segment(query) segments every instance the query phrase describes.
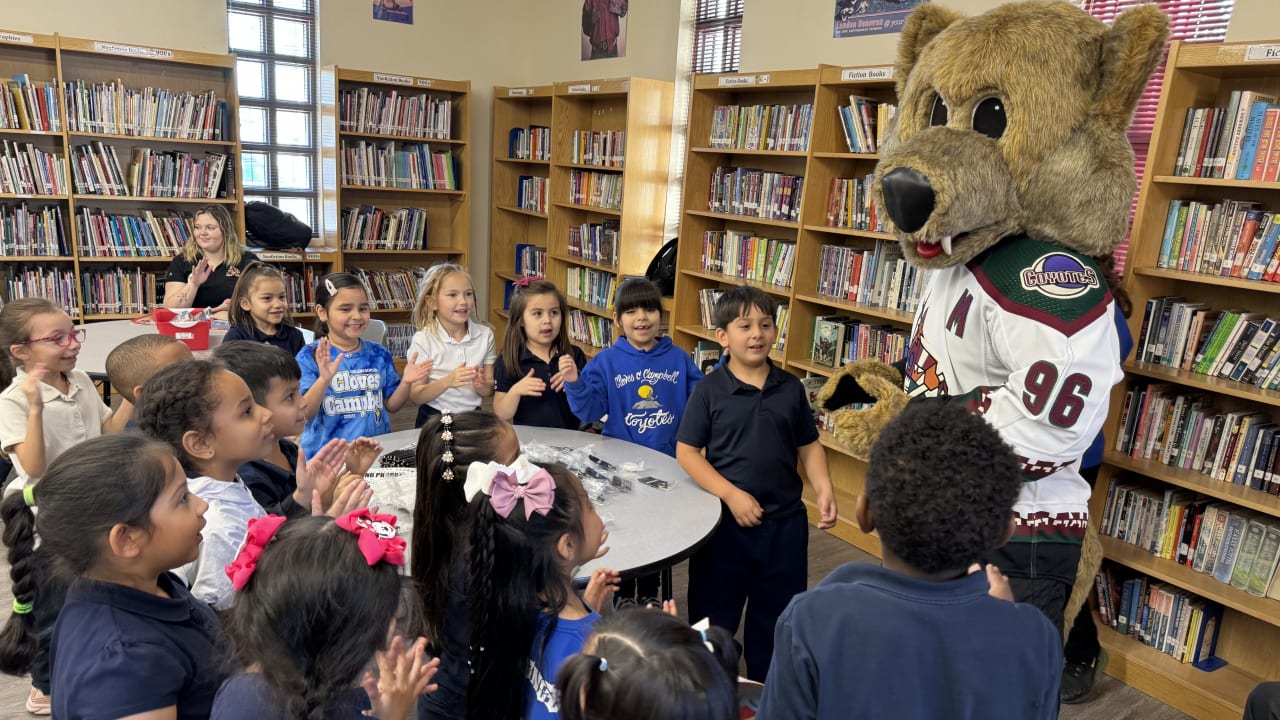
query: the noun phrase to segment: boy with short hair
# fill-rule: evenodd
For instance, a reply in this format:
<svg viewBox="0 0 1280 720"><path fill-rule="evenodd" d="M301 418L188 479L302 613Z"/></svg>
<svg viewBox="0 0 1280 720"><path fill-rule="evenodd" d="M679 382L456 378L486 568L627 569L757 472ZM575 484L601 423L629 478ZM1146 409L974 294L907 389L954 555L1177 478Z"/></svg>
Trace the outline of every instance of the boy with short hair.
<svg viewBox="0 0 1280 720"><path fill-rule="evenodd" d="M824 454L803 385L796 377L775 366L768 357L777 337L775 299L753 287L737 287L723 294L715 306L716 339L729 353L721 368L707 375L694 390L678 432L676 457L685 471L704 489L722 499L722 522L709 540L690 560L688 599L690 618L710 617L712 623L735 633L746 604L744 647L748 678L764 682L768 673L776 620L793 596L807 587L808 521L801 497L803 484L796 467L799 460L814 489L820 517L818 528L834 527L838 511Z"/></svg>
<svg viewBox="0 0 1280 720"><path fill-rule="evenodd" d="M105 368L109 383L121 397L136 406L138 394L145 382L162 369L174 363L193 358L192 353L188 346L173 337L157 333L147 333L126 340L110 351L105 360ZM126 426L126 430L136 429L136 421L131 418Z"/></svg>
<svg viewBox="0 0 1280 720"><path fill-rule="evenodd" d="M982 573L977 563L993 549L1007 541L1014 531L1013 506L1022 483L1017 456L990 424L958 405L923 399L912 402L883 429L871 452L864 495L858 496L855 517L863 532L879 531L884 566L850 563L838 568L812 590L795 597L777 623L773 669L759 711L762 718L873 718L983 720L988 718L1051 719L1058 716L1063 640L1047 617L1034 606L1014 602L1005 578L991 565Z"/></svg>
<svg viewBox="0 0 1280 720"><path fill-rule="evenodd" d="M309 488L299 488L296 473L300 451L298 445L290 439L300 435L306 424L305 404L300 389L301 370L295 358L279 347L251 341L232 341L221 344L212 354L230 371L243 379L257 403L271 411L273 431L278 438L277 447L271 456L244 464L237 473L259 504L269 513L295 518L311 514L312 497ZM361 437L346 449L345 470L355 476L363 475L377 458L381 449L377 442ZM339 456L332 458L335 472L341 472ZM326 504L335 490L327 488L324 499ZM345 478L338 485L342 487L355 478Z"/></svg>

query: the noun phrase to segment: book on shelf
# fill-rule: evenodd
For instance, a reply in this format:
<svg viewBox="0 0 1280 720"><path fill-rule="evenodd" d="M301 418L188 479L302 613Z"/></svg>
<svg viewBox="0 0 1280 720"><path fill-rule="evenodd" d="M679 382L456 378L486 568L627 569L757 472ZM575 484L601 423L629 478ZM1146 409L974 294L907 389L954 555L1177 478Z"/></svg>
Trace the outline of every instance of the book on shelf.
<svg viewBox="0 0 1280 720"><path fill-rule="evenodd" d="M423 93L412 95L399 90L382 91L365 87L340 89L338 103L339 131L404 136L428 139L451 139L452 101L450 97Z"/></svg>
<svg viewBox="0 0 1280 720"><path fill-rule="evenodd" d="M1095 578L1099 617L1103 624L1185 664L1190 664L1204 671L1212 671L1226 663L1216 657L1216 645L1223 609L1220 604L1207 600L1187 591L1111 563L1106 563Z"/></svg>
<svg viewBox="0 0 1280 720"><path fill-rule="evenodd" d="M617 278L613 273L582 267L571 267L567 269L565 293L567 297L575 300L597 306L606 310L612 308L614 292L617 282Z"/></svg>
<svg viewBox="0 0 1280 720"><path fill-rule="evenodd" d="M792 241L760 237L750 232L709 230L704 232L701 261L703 270L782 287L790 287L794 268L796 243Z"/></svg>
<svg viewBox="0 0 1280 720"><path fill-rule="evenodd" d="M0 193L22 195L66 195L70 189L64 159L55 153L47 152L31 143L6 140L2 142L3 152L0 156Z"/></svg>
<svg viewBox="0 0 1280 720"><path fill-rule="evenodd" d="M366 289L372 309L397 310L407 310L412 309L416 300L418 289L426 279L428 271L425 267L417 266L396 270L378 270L353 267L346 269L360 280Z"/></svg>
<svg viewBox="0 0 1280 720"><path fill-rule="evenodd" d="M836 106L848 148L850 153L875 153L879 150L884 130L896 112L896 106L889 103L883 103L874 99L850 94L848 106Z"/></svg>
<svg viewBox="0 0 1280 720"><path fill-rule="evenodd" d="M607 219L599 223L585 223L569 227L567 249L569 256L600 264L614 266L617 262L617 252L620 233L620 222L616 219Z"/></svg>
<svg viewBox="0 0 1280 720"><path fill-rule="evenodd" d="M78 253L81 257L171 257L178 254L186 245L192 236L192 216L186 213L145 210L135 213L110 213L81 206L76 214L76 220L79 240Z"/></svg>
<svg viewBox="0 0 1280 720"><path fill-rule="evenodd" d="M845 327L842 316L820 316L815 318L814 323L813 339L810 358L816 364L832 368L837 367L837 360L840 347L843 341Z"/></svg>
<svg viewBox="0 0 1280 720"><path fill-rule="evenodd" d="M364 205L343 208L341 218L342 246L344 250L427 250L427 211L421 208L411 207L400 208L389 212L372 205Z"/></svg>
<svg viewBox="0 0 1280 720"><path fill-rule="evenodd" d="M712 114L712 126L709 142L710 147L716 149L761 150L787 152L803 152L808 149L811 131L813 105L809 104L787 104L742 106L734 105L720 105L715 107Z"/></svg>
<svg viewBox="0 0 1280 720"><path fill-rule="evenodd" d="M1160 296L1148 300L1144 308L1143 320L1136 344L1138 361L1239 382L1265 389L1275 389L1280 383L1280 320L1241 309L1214 310L1199 302L1190 302L1178 297Z"/></svg>
<svg viewBox="0 0 1280 720"><path fill-rule="evenodd" d="M724 291L718 288L705 288L700 290L698 294L699 300L700 315L702 326L707 329L715 329L715 306Z"/></svg>
<svg viewBox="0 0 1280 720"><path fill-rule="evenodd" d="M522 209L528 210L532 212L546 213L549 207L548 196L549 178L522 174L518 179L517 190L517 206Z"/></svg>
<svg viewBox="0 0 1280 720"><path fill-rule="evenodd" d="M759 169L725 166L719 166L712 172L708 204L711 212L792 222L798 220L804 177Z"/></svg>
<svg viewBox="0 0 1280 720"><path fill-rule="evenodd" d="M1280 158L1274 151L1280 149L1275 140L1280 112L1275 96L1252 90L1236 90L1231 92L1226 107L1188 108L1185 113L1182 137L1175 162L1175 175L1189 177L1224 178L1245 181L1276 181Z"/></svg>
<svg viewBox="0 0 1280 720"><path fill-rule="evenodd" d="M626 131L611 130L601 131L575 130L572 137L570 163L580 165L591 165L619 169L623 169L626 147Z"/></svg>
<svg viewBox="0 0 1280 720"><path fill-rule="evenodd" d="M613 341L613 325L612 320L585 312L576 308L570 308L568 321L570 340L596 348L608 347Z"/></svg>
<svg viewBox="0 0 1280 720"><path fill-rule="evenodd" d="M145 271L138 268L115 268L111 269L81 269L80 284L84 311L88 314L145 314L158 304L158 298L162 296L158 286L164 282L164 272Z"/></svg>
<svg viewBox="0 0 1280 720"><path fill-rule="evenodd" d="M828 196L826 226L880 232L886 231L882 220L878 215L869 193L872 176L868 175L862 179L833 177Z"/></svg>
<svg viewBox="0 0 1280 720"><path fill-rule="evenodd" d="M718 342L709 340L698 340L691 354L695 365L699 368L704 375L714 371L723 354L724 350Z"/></svg>
<svg viewBox="0 0 1280 720"><path fill-rule="evenodd" d="M50 132L59 132L63 129L58 99L58 87L56 79L41 83L33 83L27 73L17 73L12 76L13 80L5 82L0 93L0 128Z"/></svg>
<svg viewBox="0 0 1280 720"><path fill-rule="evenodd" d="M30 297L47 299L59 305L73 318L81 317L76 290L78 281L75 273L70 269L59 269L46 265L8 264L3 270L5 282L6 297L10 300Z"/></svg>
<svg viewBox="0 0 1280 720"><path fill-rule="evenodd" d="M67 231L63 210L60 206L52 205L36 208L24 202L16 205L0 204L0 259L6 256L35 256L64 257L70 255Z"/></svg>
<svg viewBox="0 0 1280 720"><path fill-rule="evenodd" d="M1158 267L1250 280L1275 281L1280 262L1277 247L1280 242L1280 217L1254 203L1227 199L1213 204L1194 201L1173 200L1169 206L1157 263Z"/></svg>
<svg viewBox="0 0 1280 720"><path fill-rule="evenodd" d="M893 240L877 240L873 249L869 250L841 245L822 245L816 292L821 295L875 307L883 307L913 313L918 305L925 285L925 271L907 263L897 242Z"/></svg>
<svg viewBox="0 0 1280 720"><path fill-rule="evenodd" d="M514 271L522 277L534 277L538 278L545 277L547 266L547 253L546 248L530 244L523 243L515 245L515 255L516 261Z"/></svg>
<svg viewBox="0 0 1280 720"><path fill-rule="evenodd" d="M212 89L201 93L183 92L153 87L140 89L128 88L119 80L113 82L87 83L82 80L72 80L63 84L69 130L73 132L97 133L143 137L204 140L228 140L227 103L219 99Z"/></svg>
<svg viewBox="0 0 1280 720"><path fill-rule="evenodd" d="M458 190L458 159L449 148L434 148L427 143L389 141L343 140L340 147L343 184L357 186L426 190Z"/></svg>
<svg viewBox="0 0 1280 720"><path fill-rule="evenodd" d="M904 356L907 340L907 333L893 327L862 322L854 318L838 316L820 316L815 319L814 339L810 358L814 363L828 367L837 368L858 359L875 359L885 362L892 362Z"/></svg>
<svg viewBox="0 0 1280 720"><path fill-rule="evenodd" d="M616 210L621 210L622 204L623 175L618 174L578 170L574 169L570 173L569 202L576 204Z"/></svg>
<svg viewBox="0 0 1280 720"><path fill-rule="evenodd" d="M508 134L508 159L549 161L551 157L551 128L544 126L531 125L526 128L511 128Z"/></svg>

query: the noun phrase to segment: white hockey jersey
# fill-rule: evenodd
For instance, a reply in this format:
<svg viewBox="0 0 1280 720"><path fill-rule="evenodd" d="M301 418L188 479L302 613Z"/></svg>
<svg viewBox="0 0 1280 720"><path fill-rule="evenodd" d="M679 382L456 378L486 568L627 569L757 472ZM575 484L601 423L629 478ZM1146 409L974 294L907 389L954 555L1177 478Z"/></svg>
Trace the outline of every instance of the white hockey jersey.
<svg viewBox="0 0 1280 720"><path fill-rule="evenodd" d="M1090 489L1079 473L1080 459L1100 430L1107 415L1112 386L1123 378L1112 298L1102 273L1092 260L1060 246L1023 237L1007 239L965 265L930 271L907 350L904 389L911 396L950 396L989 420L1019 457L1025 481L1014 509L1019 523L1013 541L1080 542L1087 526Z"/></svg>

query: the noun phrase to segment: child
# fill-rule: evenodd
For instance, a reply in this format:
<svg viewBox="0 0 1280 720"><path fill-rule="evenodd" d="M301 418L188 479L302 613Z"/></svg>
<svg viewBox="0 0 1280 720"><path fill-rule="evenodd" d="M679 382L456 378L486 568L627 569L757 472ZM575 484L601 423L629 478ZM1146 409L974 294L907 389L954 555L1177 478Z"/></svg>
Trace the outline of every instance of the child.
<svg viewBox="0 0 1280 720"><path fill-rule="evenodd" d="M595 571L582 597L573 589L574 568L597 557L604 528L579 479L561 465L545 465L526 475L474 462L465 477L472 522L470 558L471 663L472 675L468 689L467 718L490 720L557 718L559 704L553 683L561 662L581 649L599 615L595 612L618 579L615 571Z"/></svg>
<svg viewBox="0 0 1280 720"><path fill-rule="evenodd" d="M147 380L160 370L174 363L193 358L192 352L187 345L173 337L156 333L147 333L126 340L110 351L105 360L105 368L109 384L126 401L136 407L138 394ZM136 429L136 418L131 418L125 429Z"/></svg>
<svg viewBox="0 0 1280 720"><path fill-rule="evenodd" d="M486 411L478 410L455 414L447 413L430 417L421 429L417 446L417 487L413 529L411 570L420 598L427 638L432 638L431 653L442 660L436 680L438 690L418 700L418 720L441 718L460 720L465 717L468 679L467 656L470 632L464 563L470 528L463 486L470 463L495 461L507 467L516 463L521 445L511 424Z"/></svg>
<svg viewBox="0 0 1280 720"><path fill-rule="evenodd" d="M917 399L884 428L871 453L864 495L858 497L855 516L863 533L879 532L884 567L851 562L837 569L813 590L796 596L778 621L773 665L759 711L761 718L951 718L962 720L993 718L1057 718L1063 637L1036 607L1011 602L1012 593L994 566L978 573L978 560L1011 537L1015 526L1012 509L1022 482L1017 457L992 426L959 405Z"/></svg>
<svg viewBox="0 0 1280 720"><path fill-rule="evenodd" d="M807 589L808 522L801 498L803 483L796 469L798 459L815 491L820 518L818 528L833 527L838 513L826 461L803 386L796 377L773 365L768 356L777 336L775 299L758 289L739 286L724 293L715 305L716 340L729 351L724 366L706 377L694 390L679 430L676 456L684 470L704 489L722 499L722 520L712 537L690 560L689 611L692 618L710 617L712 623L736 633L745 603L744 651L749 679L765 682L773 649L773 627L792 596Z"/></svg>
<svg viewBox="0 0 1280 720"><path fill-rule="evenodd" d="M458 413L479 408L483 397L493 396L493 366L496 356L493 330L475 318L475 297L471 276L460 266L446 263L431 267L416 301L412 319L418 330L413 337L409 352L433 362L429 381L414 389L411 398L421 405L414 427L421 427L429 415L447 411Z"/></svg>
<svg viewBox="0 0 1280 720"><path fill-rule="evenodd" d="M278 439L272 452L264 459L249 461L236 473L266 512L297 518L311 513L313 487L298 487L296 471L300 458L298 445L287 438L296 437L305 429L306 417L299 387L301 371L295 358L277 346L246 341L222 343L214 352L214 358L246 383L256 403L270 411L273 430ZM367 472L381 451L381 445L367 438L360 438L349 445L342 439L331 440L314 457L308 458L308 465L317 464L315 472L302 476L350 475L339 483L339 488ZM335 488L321 488L323 507L329 507ZM327 470L321 473L320 466L327 466Z"/></svg>
<svg viewBox="0 0 1280 720"><path fill-rule="evenodd" d="M588 362L580 375L572 356L560 356L559 367L570 406L579 419L589 423L608 415L602 434L633 442L674 456L676 433L688 399L702 375L687 353L673 345L669 337L660 337L661 296L656 284L641 278L633 278L623 283L616 292L614 321L622 335L611 347L603 350Z"/></svg>
<svg viewBox="0 0 1280 720"><path fill-rule="evenodd" d="M562 704L560 714L566 720L734 720L739 716L735 696L737 650L733 637L716 626L700 633L678 618L655 608L621 609L599 623L579 654L567 659L557 673L556 686L559 697L573 699Z"/></svg>
<svg viewBox="0 0 1280 720"><path fill-rule="evenodd" d="M284 278L276 268L260 263L249 265L236 283L230 299L229 318L230 327L223 341L248 340L273 345L286 351L291 357L297 355L306 344L301 331L292 325L287 300Z"/></svg>
<svg viewBox="0 0 1280 720"><path fill-rule="evenodd" d="M97 436L120 431L133 415L133 404L124 401L115 412L104 403L87 374L74 366L85 336L85 329L75 329L68 314L56 304L42 298L24 298L11 301L0 312L0 382L5 388L0 394L0 448L13 459L17 476L12 488L22 488L43 475L50 462L70 447Z"/></svg>
<svg viewBox="0 0 1280 720"><path fill-rule="evenodd" d="M425 638L420 638L407 650L394 623L402 595L398 567L404 565L404 540L396 536L396 515L374 515L366 508L337 518L311 517L288 522L275 515L252 521L245 546L227 570L240 589L236 606L229 615L226 631L246 671L228 678L213 701L212 720L258 720L264 718L332 718L336 720L359 720L374 701L368 715L383 720L404 720L420 694L427 691L439 661L424 662ZM376 682L364 672L377 653L382 678ZM368 696L355 683L362 675ZM388 648L389 633L396 636Z"/></svg>
<svg viewBox="0 0 1280 720"><path fill-rule="evenodd" d="M45 585L47 564L38 561L44 555L73 575L53 631L52 652L53 716L70 720L81 718L165 717L180 720L207 718L221 677L220 634L214 613L166 571L197 558L207 504L188 490L183 470L165 445L134 433L88 439L56 458L38 483L8 497L1 506L14 590L14 611L0 641L0 657L22 647L29 654L36 641L29 619L47 597L31 590ZM41 545L32 557L37 535ZM38 505L38 518L28 505Z"/></svg>
<svg viewBox="0 0 1280 720"><path fill-rule="evenodd" d="M368 297L364 286L356 276L349 273L332 273L319 280L315 292L315 309L319 317L317 340L304 347L297 357L302 373L301 385L308 422L299 444L309 457L330 440L338 437L352 442L363 436L375 436L390 432L390 414L398 411L409 399L413 386L427 378L432 368L430 358L418 363L417 353L411 352L403 380L396 369L392 355L382 345L361 338L370 318Z"/></svg>
<svg viewBox="0 0 1280 720"><path fill-rule="evenodd" d="M552 282L537 279L514 293L511 300L510 315L502 352L494 369L495 388L494 411L501 418L518 424L558 428L577 429L582 425L571 409L564 391L564 377L559 368L559 357L570 356L577 370L581 371L587 360L580 349L570 343L567 335L562 332L564 319L567 315L567 304L563 296Z"/></svg>

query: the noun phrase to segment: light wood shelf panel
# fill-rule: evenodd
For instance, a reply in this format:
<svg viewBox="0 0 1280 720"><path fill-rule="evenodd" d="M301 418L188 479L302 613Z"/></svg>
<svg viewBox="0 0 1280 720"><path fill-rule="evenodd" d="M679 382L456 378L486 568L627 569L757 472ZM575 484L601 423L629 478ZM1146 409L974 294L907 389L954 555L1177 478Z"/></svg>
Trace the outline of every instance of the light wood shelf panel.
<svg viewBox="0 0 1280 720"><path fill-rule="evenodd" d="M617 267L600 263L564 253L555 253L548 256L554 259L570 265L580 266L598 270L608 273L617 274Z"/></svg>
<svg viewBox="0 0 1280 720"><path fill-rule="evenodd" d="M584 204L560 201L552 202L553 206L561 209L581 211L617 217L622 217L623 210Z"/></svg>
<svg viewBox="0 0 1280 720"><path fill-rule="evenodd" d="M791 296L791 288L784 286L703 270L684 268L679 271L687 275L731 285L742 285L756 288L781 298L786 299Z"/></svg>
<svg viewBox="0 0 1280 720"><path fill-rule="evenodd" d="M401 135L361 132L338 130L338 136L379 141L389 141L407 143L417 143L459 145L465 145L467 141L455 139L421 137L409 135Z"/></svg>
<svg viewBox="0 0 1280 720"><path fill-rule="evenodd" d="M1124 364L1125 371L1146 377L1231 396L1273 406L1280 406L1280 391L1262 389L1252 385L1215 376L1205 375L1151 363L1129 361Z"/></svg>
<svg viewBox="0 0 1280 720"><path fill-rule="evenodd" d="M806 224L802 227L808 231L812 232L863 238L882 240L889 240L896 241L896 237L891 234L881 232L823 225Z"/></svg>
<svg viewBox="0 0 1280 720"><path fill-rule="evenodd" d="M912 313L897 309L852 302L833 297L806 293L797 293L794 299L869 317L909 325L913 319Z"/></svg>
<svg viewBox="0 0 1280 720"><path fill-rule="evenodd" d="M1105 461L1119 469L1133 472L1172 485L1197 492L1201 494L1275 517L1280 517L1280 497L1246 487L1208 477L1196 471L1169 466L1155 460L1135 459L1110 449L1104 455Z"/></svg>
<svg viewBox="0 0 1280 720"><path fill-rule="evenodd" d="M689 152L698 154L757 157L794 158L804 160L810 154L806 151L751 150L742 149L699 147L690 147Z"/></svg>
<svg viewBox="0 0 1280 720"><path fill-rule="evenodd" d="M545 220L548 218L548 214L544 212L539 212L511 205L499 205L495 207L502 211L525 215Z"/></svg>
<svg viewBox="0 0 1280 720"><path fill-rule="evenodd" d="M684 214L694 216L759 225L784 228L799 228L799 223L791 221L783 221L749 216L719 213L701 210L686 209Z"/></svg>
<svg viewBox="0 0 1280 720"><path fill-rule="evenodd" d="M1214 275L1151 267L1133 268L1135 274L1156 278L1236 289L1263 293L1280 294L1280 283L1224 277Z"/></svg>

